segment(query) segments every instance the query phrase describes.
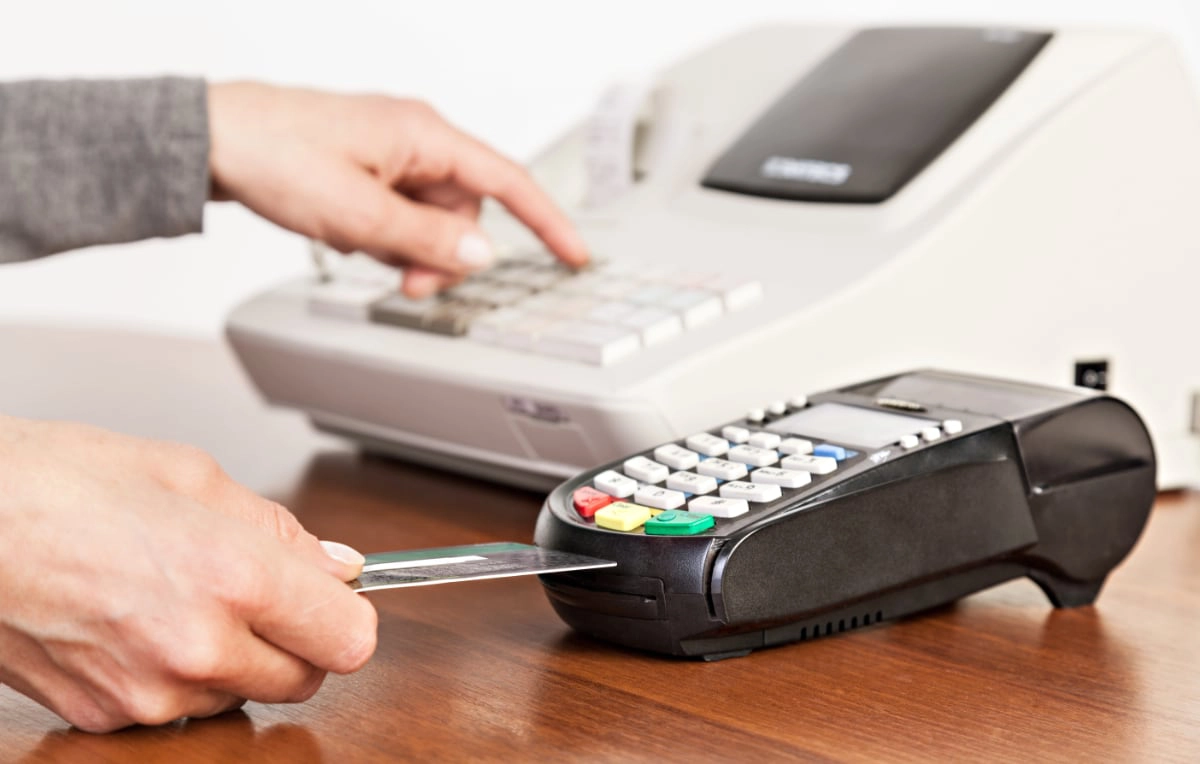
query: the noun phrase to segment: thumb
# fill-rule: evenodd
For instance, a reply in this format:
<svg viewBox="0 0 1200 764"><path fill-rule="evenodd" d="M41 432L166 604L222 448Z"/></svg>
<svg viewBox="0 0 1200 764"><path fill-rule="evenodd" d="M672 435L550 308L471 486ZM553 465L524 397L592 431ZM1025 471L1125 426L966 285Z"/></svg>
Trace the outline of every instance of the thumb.
<svg viewBox="0 0 1200 764"><path fill-rule="evenodd" d="M247 519L254 525L266 531L311 563L343 581L352 581L360 575L365 560L362 554L348 545L333 541L319 541L316 536L306 530L292 513L277 503L256 497L258 501Z"/></svg>
<svg viewBox="0 0 1200 764"><path fill-rule="evenodd" d="M230 479L225 483L215 496L206 497L208 506L219 513L239 519L267 533L307 561L343 581L351 581L359 576L364 562L364 556L348 545L332 541L320 541L303 527L294 514L280 504L263 498Z"/></svg>

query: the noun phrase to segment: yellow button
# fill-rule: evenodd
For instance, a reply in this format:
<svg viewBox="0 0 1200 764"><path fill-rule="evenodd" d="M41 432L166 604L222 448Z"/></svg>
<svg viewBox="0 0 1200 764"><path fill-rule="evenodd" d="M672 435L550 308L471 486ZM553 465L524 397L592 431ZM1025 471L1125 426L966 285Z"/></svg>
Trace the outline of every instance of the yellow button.
<svg viewBox="0 0 1200 764"><path fill-rule="evenodd" d="M594 517L597 527L620 531L631 531L640 527L653 515L651 508L627 502L614 502L596 512Z"/></svg>

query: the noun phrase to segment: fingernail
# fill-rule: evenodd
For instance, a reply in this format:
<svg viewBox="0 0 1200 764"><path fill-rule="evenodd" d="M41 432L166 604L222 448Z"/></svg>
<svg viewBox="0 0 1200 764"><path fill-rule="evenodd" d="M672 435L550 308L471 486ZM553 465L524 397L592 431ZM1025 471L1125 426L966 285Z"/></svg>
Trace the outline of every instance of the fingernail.
<svg viewBox="0 0 1200 764"><path fill-rule="evenodd" d="M361 565L365 562L365 558L361 553L349 546L335 541L321 540L320 543L324 550L331 558L350 565Z"/></svg>
<svg viewBox="0 0 1200 764"><path fill-rule="evenodd" d="M459 262L470 269L482 269L492 264L495 256L491 244L482 236L475 233L466 233L461 238L458 244L456 255Z"/></svg>

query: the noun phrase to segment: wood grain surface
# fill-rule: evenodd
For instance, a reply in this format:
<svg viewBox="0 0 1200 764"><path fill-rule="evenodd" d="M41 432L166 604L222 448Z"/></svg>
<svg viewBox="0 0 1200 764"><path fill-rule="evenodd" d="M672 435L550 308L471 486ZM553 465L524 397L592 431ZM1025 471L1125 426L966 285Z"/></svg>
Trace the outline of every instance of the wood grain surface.
<svg viewBox="0 0 1200 764"><path fill-rule="evenodd" d="M711 664L661 658L601 644L572 633L552 612L535 578L508 579L372 593L380 615L378 653L357 675L330 678L313 700L299 705L247 707L222 717L98 736L81 733L7 687L0 690L0 760L30 762L293 762L554 760L559 761L1200 761L1200 497L1186 492L1161 495L1141 543L1112 576L1096 606L1056 612L1029 581L1009 583L919 617ZM129 432L188 441L210 450L239 480L289 506L314 533L372 551L505 540L530 541L540 495L367 456L310 432L299 417L262 406L226 350L214 343L112 331L0 326L0 410L18 415L79 419Z"/></svg>

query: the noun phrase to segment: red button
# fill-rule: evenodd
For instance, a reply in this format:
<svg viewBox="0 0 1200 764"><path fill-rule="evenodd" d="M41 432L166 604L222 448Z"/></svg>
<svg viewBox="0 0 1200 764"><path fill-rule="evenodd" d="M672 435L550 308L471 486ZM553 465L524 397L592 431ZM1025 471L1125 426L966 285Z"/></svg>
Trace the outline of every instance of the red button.
<svg viewBox="0 0 1200 764"><path fill-rule="evenodd" d="M614 498L602 492L590 487L583 487L576 490L573 495L574 506L581 516L587 518L592 518L598 510L613 502Z"/></svg>

